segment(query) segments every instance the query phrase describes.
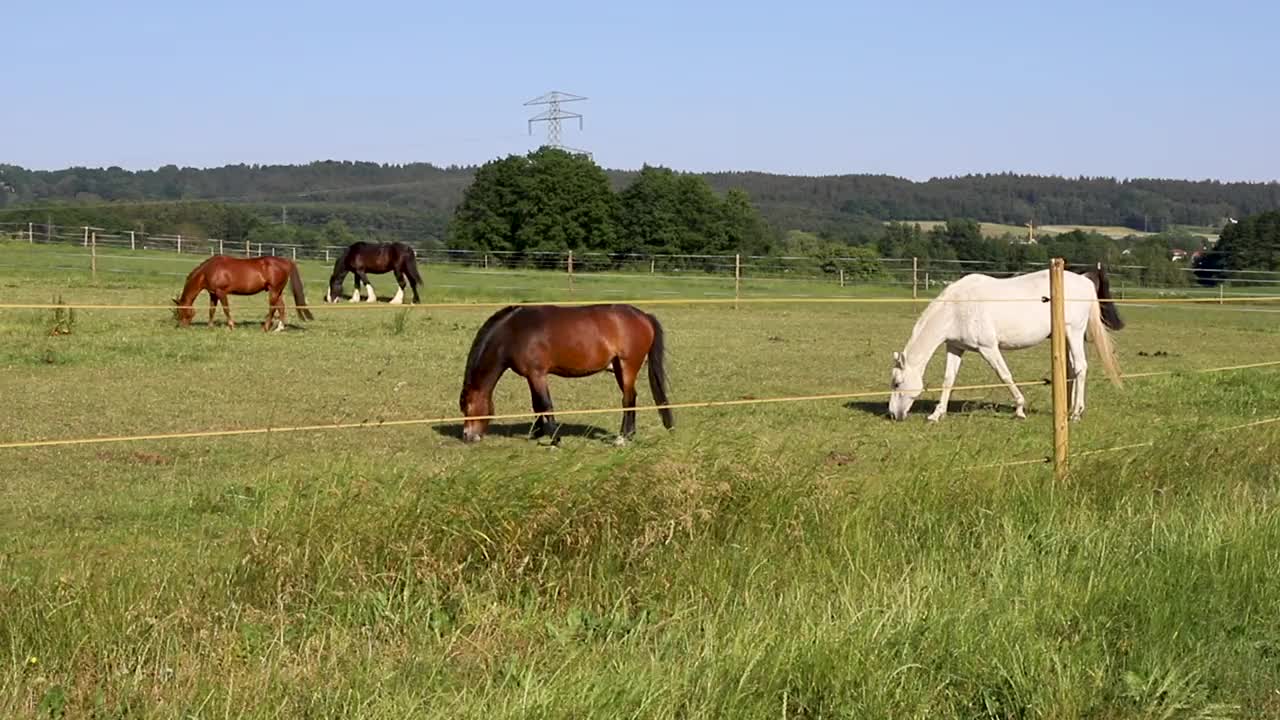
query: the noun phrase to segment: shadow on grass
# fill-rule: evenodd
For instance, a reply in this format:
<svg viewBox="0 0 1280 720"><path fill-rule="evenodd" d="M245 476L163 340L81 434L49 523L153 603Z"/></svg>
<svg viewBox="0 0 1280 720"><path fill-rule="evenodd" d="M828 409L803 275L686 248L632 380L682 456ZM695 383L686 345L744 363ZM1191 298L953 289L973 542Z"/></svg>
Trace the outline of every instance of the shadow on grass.
<svg viewBox="0 0 1280 720"><path fill-rule="evenodd" d="M595 425L563 423L559 427L559 436L591 440L612 442L618 434ZM492 436L508 438L529 438L533 426L531 421L523 422L491 423L486 431L486 436ZM462 441L463 424L433 425L433 430L443 436ZM543 436L542 440L549 441L549 436Z"/></svg>
<svg viewBox="0 0 1280 720"><path fill-rule="evenodd" d="M1014 404L987 401L969 400L953 400L948 403L947 414L968 414L989 413L1006 414L1012 418L1015 410ZM872 415L888 418L888 400L880 401L852 401L845 404L847 409L860 411ZM912 406L909 416L927 415L933 412L939 403L935 400L918 400ZM1028 407L1023 410L1029 415L1039 414L1037 410Z"/></svg>

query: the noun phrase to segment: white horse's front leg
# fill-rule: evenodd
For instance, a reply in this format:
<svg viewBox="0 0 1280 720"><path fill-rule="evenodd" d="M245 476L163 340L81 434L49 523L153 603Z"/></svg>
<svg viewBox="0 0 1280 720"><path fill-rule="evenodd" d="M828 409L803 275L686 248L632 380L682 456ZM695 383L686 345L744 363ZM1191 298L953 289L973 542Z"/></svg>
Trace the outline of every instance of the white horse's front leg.
<svg viewBox="0 0 1280 720"><path fill-rule="evenodd" d="M937 422L946 415L952 389L965 350L948 346L947 350L945 370L941 393L937 407L926 419L930 422Z"/></svg>
<svg viewBox="0 0 1280 720"><path fill-rule="evenodd" d="M1010 371L997 347L983 347L978 349L982 357L993 367L1001 381L1007 385L1015 401L1015 417L1025 420L1025 398L1015 383Z"/></svg>
<svg viewBox="0 0 1280 720"><path fill-rule="evenodd" d="M367 295L366 302L371 303L376 301L376 297L371 283L366 283L366 289Z"/></svg>

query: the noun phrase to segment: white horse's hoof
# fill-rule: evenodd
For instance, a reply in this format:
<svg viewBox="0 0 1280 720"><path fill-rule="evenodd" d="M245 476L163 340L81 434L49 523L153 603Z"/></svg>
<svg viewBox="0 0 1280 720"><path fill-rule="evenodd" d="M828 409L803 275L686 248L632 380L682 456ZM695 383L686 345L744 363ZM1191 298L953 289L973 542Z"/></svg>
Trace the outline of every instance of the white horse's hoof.
<svg viewBox="0 0 1280 720"><path fill-rule="evenodd" d="M925 419L930 423L937 423L943 418L943 414L931 414Z"/></svg>
<svg viewBox="0 0 1280 720"><path fill-rule="evenodd" d="M623 447L628 446L629 442L626 438L622 436L617 436L612 444L616 447Z"/></svg>
<svg viewBox="0 0 1280 720"><path fill-rule="evenodd" d="M1015 412L1015 418L1024 420L1028 418L1023 408L1019 407Z"/></svg>
<svg viewBox="0 0 1280 720"><path fill-rule="evenodd" d="M273 332L280 332L284 331L285 327L283 322L277 320L276 326Z"/></svg>

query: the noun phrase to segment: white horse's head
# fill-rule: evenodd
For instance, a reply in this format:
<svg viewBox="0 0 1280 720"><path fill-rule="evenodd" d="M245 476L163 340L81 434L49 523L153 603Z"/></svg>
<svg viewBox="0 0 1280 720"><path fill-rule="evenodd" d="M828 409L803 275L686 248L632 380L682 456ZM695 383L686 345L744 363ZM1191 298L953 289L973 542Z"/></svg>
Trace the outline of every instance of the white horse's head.
<svg viewBox="0 0 1280 720"><path fill-rule="evenodd" d="M900 421L905 419L914 401L923 391L923 367L910 367L906 358L902 352L894 352L891 374L891 393L889 403L889 413L892 418Z"/></svg>

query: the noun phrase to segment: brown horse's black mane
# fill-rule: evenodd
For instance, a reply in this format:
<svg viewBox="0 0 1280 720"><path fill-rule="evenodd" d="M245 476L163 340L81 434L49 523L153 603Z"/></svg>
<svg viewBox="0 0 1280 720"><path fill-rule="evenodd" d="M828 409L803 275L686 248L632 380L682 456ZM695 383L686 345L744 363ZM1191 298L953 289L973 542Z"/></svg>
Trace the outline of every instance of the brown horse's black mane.
<svg viewBox="0 0 1280 720"><path fill-rule="evenodd" d="M466 384L470 385L472 378L472 374L483 355L498 325L522 306L508 306L499 310L489 317L478 330L469 352L464 375Z"/></svg>

